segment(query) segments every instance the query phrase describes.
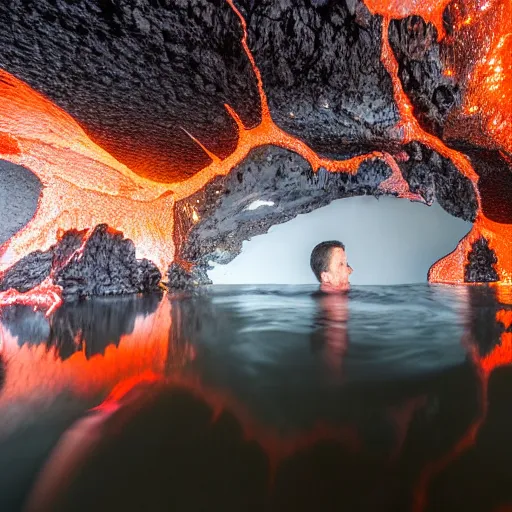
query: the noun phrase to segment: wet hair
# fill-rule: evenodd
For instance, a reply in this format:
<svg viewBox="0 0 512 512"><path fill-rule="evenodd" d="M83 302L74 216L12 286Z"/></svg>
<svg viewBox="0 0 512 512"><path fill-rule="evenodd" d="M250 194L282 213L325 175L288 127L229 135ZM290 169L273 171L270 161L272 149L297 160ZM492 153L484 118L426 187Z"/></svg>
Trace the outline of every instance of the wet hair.
<svg viewBox="0 0 512 512"><path fill-rule="evenodd" d="M345 246L342 242L335 240L321 242L315 246L311 254L310 261L310 265L312 270L319 282L321 282L321 273L328 270L332 249L339 248L345 250Z"/></svg>

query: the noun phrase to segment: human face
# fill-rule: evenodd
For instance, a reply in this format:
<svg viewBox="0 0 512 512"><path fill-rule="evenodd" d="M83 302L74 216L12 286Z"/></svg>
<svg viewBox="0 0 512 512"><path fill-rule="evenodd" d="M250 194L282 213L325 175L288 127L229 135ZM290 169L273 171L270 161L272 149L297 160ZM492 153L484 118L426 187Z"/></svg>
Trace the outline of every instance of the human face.
<svg viewBox="0 0 512 512"><path fill-rule="evenodd" d="M352 272L352 268L348 265L345 251L342 248L336 247L331 249L328 270L321 273L321 286L324 291L346 291L350 288L349 277Z"/></svg>

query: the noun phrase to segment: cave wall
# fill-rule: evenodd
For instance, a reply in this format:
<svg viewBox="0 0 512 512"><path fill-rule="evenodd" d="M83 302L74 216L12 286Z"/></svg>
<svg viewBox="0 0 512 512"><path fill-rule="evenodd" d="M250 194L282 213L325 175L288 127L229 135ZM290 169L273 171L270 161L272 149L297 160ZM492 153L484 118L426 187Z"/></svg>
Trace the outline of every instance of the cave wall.
<svg viewBox="0 0 512 512"><path fill-rule="evenodd" d="M345 243L349 263L354 270L350 277L352 285L394 285L426 282L427 273L433 263L454 249L460 239L470 231L471 223L450 215L435 202L431 207L420 204L389 197L358 196L334 201L305 215L300 215L285 223L272 226L267 234L256 236L244 242L240 255L227 264L213 264L208 276L214 284L298 284L316 285L316 279L309 266L309 256L314 246L323 240L340 239ZM275 206L264 205L259 207L263 211L271 211Z"/></svg>
<svg viewBox="0 0 512 512"><path fill-rule="evenodd" d="M0 201L8 219L0 228L0 258L13 249L11 236L35 213L58 207L63 193L55 190L62 169L52 167L58 149L60 159L69 149L85 146L97 152L69 160L68 181L75 175L93 201L120 201L111 208L126 210L120 219L93 211L91 220L75 210L68 216L78 232L105 224L133 239L137 250L144 241L143 256L156 264L162 278L174 286L205 282L208 262L227 263L240 253L243 241L266 232L272 226L340 199L360 195L393 195L440 206L450 214L470 223L479 219L480 210L497 224L511 225L510 214L510 158L495 145L479 146L473 137L458 137L453 121L463 100L464 83L445 69L444 53L451 40L438 38L440 28L406 10L399 20L383 19L386 2L374 13L361 0L85 0L78 2L63 0L10 0L0 5L0 93L6 101L0 112ZM36 246L24 240L13 272L21 281L8 281L15 289L27 289L22 277L37 271L24 265ZM397 86L408 99L422 140L407 140L404 134L403 104L397 103ZM40 92L56 109L48 118L31 117L31 102ZM90 283L85 290L115 290L118 268L99 285ZM383 59L383 39L388 41L397 65L396 77ZM476 171L474 180L451 155L466 155ZM17 115L16 93L27 85L24 116ZM258 197L275 203L274 210L247 208ZM57 110L70 115L77 125L64 127ZM92 177L82 180L97 161L108 162ZM54 255L59 241L56 237L41 250ZM456 25L449 7L444 12L445 27ZM159 223L144 235L145 215ZM121 173L125 181L114 190L107 187ZM491 275L489 268L472 270L471 275ZM120 267L141 268L129 258ZM485 265L495 260L491 257L475 259ZM52 143L52 132L64 137ZM33 238L31 223L24 231ZM352 162L337 172L342 161ZM108 247L118 247L106 236Z"/></svg>

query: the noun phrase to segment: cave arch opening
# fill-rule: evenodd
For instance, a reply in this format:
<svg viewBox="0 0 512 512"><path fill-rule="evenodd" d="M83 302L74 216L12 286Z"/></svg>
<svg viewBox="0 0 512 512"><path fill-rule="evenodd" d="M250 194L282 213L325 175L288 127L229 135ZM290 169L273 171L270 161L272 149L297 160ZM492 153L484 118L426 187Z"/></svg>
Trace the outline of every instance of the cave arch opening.
<svg viewBox="0 0 512 512"><path fill-rule="evenodd" d="M387 196L377 198L370 196L360 196L336 200L326 206L306 214L302 214L285 223L272 226L267 233L244 242L241 254L225 265L212 263L213 269L207 274L214 284L315 284L315 279L309 267L309 258L312 248L321 240L340 239L346 244L349 264L355 269L350 281L356 285L393 285L426 282L428 270L432 264L452 251L463 237L470 231L472 224L449 214L436 202L431 206ZM262 202L260 208L270 208L274 206Z"/></svg>

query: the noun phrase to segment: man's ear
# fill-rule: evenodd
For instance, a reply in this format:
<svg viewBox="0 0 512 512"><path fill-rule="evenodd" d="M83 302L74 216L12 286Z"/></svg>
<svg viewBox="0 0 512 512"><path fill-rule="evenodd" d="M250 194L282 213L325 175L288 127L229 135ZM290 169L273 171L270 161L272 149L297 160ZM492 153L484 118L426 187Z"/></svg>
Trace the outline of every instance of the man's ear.
<svg viewBox="0 0 512 512"><path fill-rule="evenodd" d="M325 283L330 284L330 276L329 272L323 271L325 272L321 272L320 277L321 279L321 283Z"/></svg>

